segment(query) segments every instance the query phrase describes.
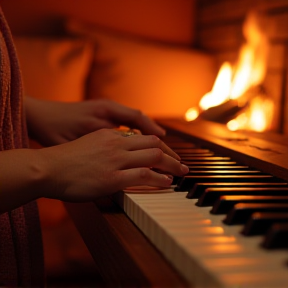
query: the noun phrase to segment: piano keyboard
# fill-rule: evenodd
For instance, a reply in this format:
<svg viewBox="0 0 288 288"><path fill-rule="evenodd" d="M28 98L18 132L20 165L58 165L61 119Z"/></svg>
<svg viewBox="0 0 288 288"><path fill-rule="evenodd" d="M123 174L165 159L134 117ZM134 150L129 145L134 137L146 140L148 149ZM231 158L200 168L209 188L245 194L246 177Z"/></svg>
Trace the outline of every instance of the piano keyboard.
<svg viewBox="0 0 288 288"><path fill-rule="evenodd" d="M129 217L185 279L195 287L287 287L288 280L288 148L281 144L226 131L221 125L202 123L192 124L174 120L163 120L159 122L172 133L164 141L180 155L182 160L190 169L189 174L182 178L176 178L173 187L166 189L135 187L117 195L117 201Z"/></svg>

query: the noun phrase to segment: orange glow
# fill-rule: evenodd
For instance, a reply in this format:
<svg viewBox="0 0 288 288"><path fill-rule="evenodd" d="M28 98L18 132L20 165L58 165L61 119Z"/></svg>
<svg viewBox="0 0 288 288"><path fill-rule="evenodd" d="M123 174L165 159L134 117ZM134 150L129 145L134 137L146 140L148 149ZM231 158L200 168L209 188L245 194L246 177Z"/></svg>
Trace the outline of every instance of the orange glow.
<svg viewBox="0 0 288 288"><path fill-rule="evenodd" d="M189 121L187 122L195 120L199 115L199 109L196 107L191 107L193 108L189 108L186 113L185 116L186 121Z"/></svg>
<svg viewBox="0 0 288 288"><path fill-rule="evenodd" d="M204 224L204 223L208 225L211 225L211 220L209 219L205 219L201 222Z"/></svg>
<svg viewBox="0 0 288 288"><path fill-rule="evenodd" d="M236 240L234 236L220 236L216 238L215 236L215 242L224 243L228 243L235 242Z"/></svg>
<svg viewBox="0 0 288 288"><path fill-rule="evenodd" d="M249 127L250 129L255 131L262 132L268 129L272 121L273 116L274 106L273 102L269 99L261 99L259 96L251 101L251 112L250 116Z"/></svg>
<svg viewBox="0 0 288 288"><path fill-rule="evenodd" d="M259 132L262 132L270 128L272 121L273 117L274 105L270 99L266 99L260 96L258 96L251 100L249 106L244 113L240 114L234 119L228 122L227 125L228 129L232 131L241 130L245 129L246 130L251 130Z"/></svg>
<svg viewBox="0 0 288 288"><path fill-rule="evenodd" d="M260 84L263 82L266 72L266 66L268 51L268 41L259 27L257 19L255 14L251 13L247 18L244 24L243 29L243 33L246 39L246 44L244 44L240 50L239 58L237 62L236 69L233 79L232 87L230 95L230 99L236 99L243 95L248 89L252 87Z"/></svg>
<svg viewBox="0 0 288 288"><path fill-rule="evenodd" d="M223 234L224 232L223 228L220 226L216 226L214 227L205 227L205 231L208 233L215 234Z"/></svg>
<svg viewBox="0 0 288 288"><path fill-rule="evenodd" d="M239 107L247 104L248 108L234 119L228 122L227 126L229 130L234 131L241 129L247 129L260 132L267 130L271 126L274 107L272 101L260 95L252 95L257 98L251 99L251 93L244 94L250 89L262 83L266 74L266 66L268 51L268 42L266 36L260 29L259 20L254 13L250 13L247 18L243 26L243 31L246 41L243 45L240 50L238 59L235 66L227 62L223 63L216 78L214 85L211 91L205 94L199 102L199 106L202 111L222 104L231 99L237 99ZM191 108L186 113L185 117L187 121L191 121L197 118L201 111L196 115L196 108ZM189 117L190 113L193 117Z"/></svg>
<svg viewBox="0 0 288 288"><path fill-rule="evenodd" d="M202 109L205 110L211 107L217 106L228 100L229 98L230 89L232 76L232 69L231 65L227 62L225 62L221 67L213 87L211 91L203 96L199 104Z"/></svg>
<svg viewBox="0 0 288 288"><path fill-rule="evenodd" d="M230 94L231 99L236 99L238 98L246 92L250 87L250 79L251 75L253 72L253 68L251 64L254 60L254 57L252 48L247 45L246 45L241 49L239 63L236 70L233 80L232 86Z"/></svg>
<svg viewBox="0 0 288 288"><path fill-rule="evenodd" d="M249 121L248 117L246 113L241 113L241 114L236 117L236 118L232 120L227 123L227 126L229 130L234 131L242 129L245 129L247 126L248 121Z"/></svg>

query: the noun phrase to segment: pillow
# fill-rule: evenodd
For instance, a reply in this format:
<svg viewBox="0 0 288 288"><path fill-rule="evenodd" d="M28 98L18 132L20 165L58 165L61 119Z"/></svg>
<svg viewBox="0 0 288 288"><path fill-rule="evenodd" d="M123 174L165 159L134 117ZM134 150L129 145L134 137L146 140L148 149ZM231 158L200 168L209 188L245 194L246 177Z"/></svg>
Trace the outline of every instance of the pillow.
<svg viewBox="0 0 288 288"><path fill-rule="evenodd" d="M87 98L108 98L133 108L140 109L150 116L183 116L187 109L197 104L202 96L211 89L216 73L216 66L212 57L203 53L187 48L171 46L142 40L111 32L98 27L72 20L67 22L67 29L74 34L82 36L95 44L95 52L93 64L88 78L87 87Z"/></svg>
<svg viewBox="0 0 288 288"><path fill-rule="evenodd" d="M14 40L18 55L22 72L25 94L40 99L60 101L78 101L84 99L85 83L86 79L91 63L93 52L92 46L86 41L78 39L58 39L48 38L26 37L14 37Z"/></svg>

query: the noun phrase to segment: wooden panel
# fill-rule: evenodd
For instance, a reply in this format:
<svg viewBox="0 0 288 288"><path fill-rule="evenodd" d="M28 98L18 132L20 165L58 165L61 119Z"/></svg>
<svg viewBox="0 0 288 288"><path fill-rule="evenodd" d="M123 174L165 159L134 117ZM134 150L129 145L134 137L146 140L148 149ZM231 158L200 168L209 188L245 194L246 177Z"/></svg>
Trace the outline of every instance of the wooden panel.
<svg viewBox="0 0 288 288"><path fill-rule="evenodd" d="M283 72L284 78L284 85L282 86L285 86L283 93L282 102L281 104L282 110L281 114L282 118L282 122L283 122L281 126L282 129L284 134L288 135L288 47L286 47L286 55L285 60L286 68Z"/></svg>
<svg viewBox="0 0 288 288"><path fill-rule="evenodd" d="M282 10L284 6L285 7L288 7L288 3L287 0L272 0L274 1L268 0L256 0L255 2L254 0L256 8L257 7L260 7L261 9L266 11L269 10L269 11L273 10L278 9Z"/></svg>
<svg viewBox="0 0 288 288"><path fill-rule="evenodd" d="M200 47L206 50L211 51L217 51L233 49L238 49L243 42L242 27L242 20L241 22L234 24L225 25L225 24L220 25L216 25L199 29L197 42Z"/></svg>
<svg viewBox="0 0 288 288"><path fill-rule="evenodd" d="M281 112L282 91L283 87L282 88L283 82L283 72L281 71L268 71L265 78L263 85L266 91L268 96L274 101L274 105L275 109L274 114L272 125L272 130L275 131L280 132L280 126L281 116L280 112Z"/></svg>
<svg viewBox="0 0 288 288"><path fill-rule="evenodd" d="M227 61L230 63L236 63L236 60L237 62L239 52L238 49L235 49L231 51L221 51L216 54L217 63L220 68L222 64Z"/></svg>
<svg viewBox="0 0 288 288"><path fill-rule="evenodd" d="M238 19L244 19L247 12L251 6L251 0L233 1L210 1L210 5L206 5L201 7L198 15L198 19L199 23L204 24L208 24L222 22L220 23L227 22L233 22Z"/></svg>
<svg viewBox="0 0 288 288"><path fill-rule="evenodd" d="M266 24L267 30L267 34L271 41L280 41L287 40L288 38L288 30L287 32L288 26L288 10L284 13L282 12L278 14L272 15L268 15L267 18L267 26Z"/></svg>
<svg viewBox="0 0 288 288"><path fill-rule="evenodd" d="M281 70L285 68L285 60L284 62L285 55L285 51L286 47L284 43L276 44L271 43L269 49L268 55L267 64L268 69L279 70Z"/></svg>

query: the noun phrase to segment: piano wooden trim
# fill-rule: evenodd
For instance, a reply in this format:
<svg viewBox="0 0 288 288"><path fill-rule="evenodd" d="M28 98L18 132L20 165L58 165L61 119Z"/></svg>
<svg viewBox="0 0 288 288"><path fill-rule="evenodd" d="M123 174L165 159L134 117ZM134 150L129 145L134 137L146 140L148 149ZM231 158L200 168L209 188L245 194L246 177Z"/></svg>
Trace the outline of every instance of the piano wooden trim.
<svg viewBox="0 0 288 288"><path fill-rule="evenodd" d="M172 130L192 141L208 147L215 152L217 152L226 156L229 156L240 163L255 168L272 175L288 181L288 138L279 134L254 133L242 131L240 132L235 132L229 131L225 125L202 120L187 122L183 119L177 118L164 118L162 119L156 119L158 123L169 130Z"/></svg>
<svg viewBox="0 0 288 288"><path fill-rule="evenodd" d="M109 197L88 203L64 203L68 212L91 254L94 259L99 272L106 284L115 287L119 286L148 287L188 287L188 284L174 269L144 235L131 221L126 215Z"/></svg>

